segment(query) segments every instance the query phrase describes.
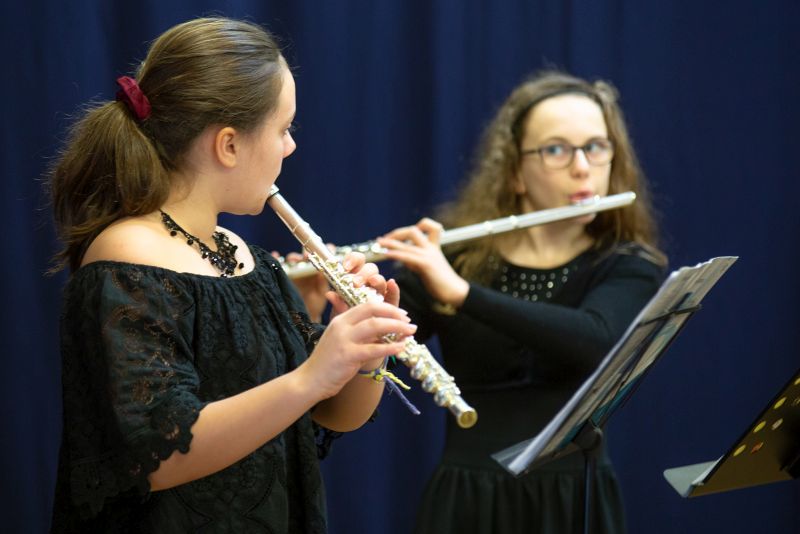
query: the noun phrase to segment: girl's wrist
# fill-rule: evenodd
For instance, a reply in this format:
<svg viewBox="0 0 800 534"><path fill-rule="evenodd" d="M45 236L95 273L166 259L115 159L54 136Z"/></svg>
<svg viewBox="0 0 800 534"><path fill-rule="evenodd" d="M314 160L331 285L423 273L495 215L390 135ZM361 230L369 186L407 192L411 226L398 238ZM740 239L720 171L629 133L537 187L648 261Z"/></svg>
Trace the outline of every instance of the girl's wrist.
<svg viewBox="0 0 800 534"><path fill-rule="evenodd" d="M365 363L359 371L358 370L359 374L367 374L376 371L382 367L385 367L386 359L382 358L379 358Z"/></svg>
<svg viewBox="0 0 800 534"><path fill-rule="evenodd" d="M456 309L461 307L466 299L469 291L469 283L465 280L459 277L458 277L452 286L452 289L438 301L443 305L456 308Z"/></svg>

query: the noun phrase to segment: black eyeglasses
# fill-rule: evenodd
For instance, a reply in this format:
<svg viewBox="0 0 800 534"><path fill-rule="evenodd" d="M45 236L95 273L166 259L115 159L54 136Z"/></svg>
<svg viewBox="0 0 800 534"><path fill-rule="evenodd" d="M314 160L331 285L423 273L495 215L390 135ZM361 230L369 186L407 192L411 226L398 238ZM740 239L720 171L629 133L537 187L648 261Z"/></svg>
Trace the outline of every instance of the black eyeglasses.
<svg viewBox="0 0 800 534"><path fill-rule="evenodd" d="M522 150L520 155L538 154L541 158L544 166L551 169L562 169L567 167L572 164L576 151L581 150L589 164L596 166L605 165L612 161L614 154L614 149L613 144L609 139L601 138L596 138L589 141L584 146L575 146L565 142L551 143L534 149Z"/></svg>

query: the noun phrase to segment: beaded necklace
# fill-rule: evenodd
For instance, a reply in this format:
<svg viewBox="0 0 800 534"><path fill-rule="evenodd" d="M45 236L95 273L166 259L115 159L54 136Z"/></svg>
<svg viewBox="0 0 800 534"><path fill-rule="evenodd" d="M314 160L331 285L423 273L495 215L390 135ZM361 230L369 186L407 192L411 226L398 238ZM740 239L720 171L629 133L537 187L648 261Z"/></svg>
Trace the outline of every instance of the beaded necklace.
<svg viewBox="0 0 800 534"><path fill-rule="evenodd" d="M199 239L186 231L173 220L166 212L159 210L162 217L162 221L173 237L180 233L185 237L189 246L198 245L202 258L207 259L221 274L219 276L224 278L233 276L235 269L242 269L245 265L236 261L235 253L238 247L230 243L228 236L225 233L217 231L212 234L217 250L212 250Z"/></svg>

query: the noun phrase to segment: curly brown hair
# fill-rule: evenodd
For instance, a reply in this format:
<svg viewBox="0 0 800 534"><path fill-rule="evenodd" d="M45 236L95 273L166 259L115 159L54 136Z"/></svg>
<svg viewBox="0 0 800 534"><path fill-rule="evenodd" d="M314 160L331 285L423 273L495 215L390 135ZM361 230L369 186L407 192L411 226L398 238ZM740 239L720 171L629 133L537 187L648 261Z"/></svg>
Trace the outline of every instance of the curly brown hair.
<svg viewBox="0 0 800 534"><path fill-rule="evenodd" d="M139 86L151 105L151 115L141 120L137 119L121 100L90 105L72 127L66 144L49 171L49 190L57 231L65 246L55 255L53 273L67 266L73 271L77 269L86 250L96 236L111 223L123 217L147 214L159 208L166 200L174 184L173 171L180 169L192 142L211 124L230 125L245 133L255 131L275 109L282 84L282 73L286 63L274 38L261 27L252 23L224 18L201 18L172 27L154 41L135 75Z"/></svg>
<svg viewBox="0 0 800 534"><path fill-rule="evenodd" d="M513 181L521 165L520 143L526 118L537 104L549 98L564 94L584 95L596 102L601 108L615 153L611 168L608 195L631 191L637 195L637 201L629 207L601 212L587 227L587 232L594 238L596 249L613 249L615 245L632 241L641 245L652 261L662 265L666 263L666 256L658 249L658 231L645 179L632 145L618 101L618 92L610 83L603 81L590 82L558 71L544 71L533 76L515 88L499 109L483 134L470 175L455 201L442 207L437 215L446 227L457 227L521 213L518 195L514 192ZM496 252L496 238L488 238L453 247L454 267L465 278L486 283L490 275L485 268L489 256Z"/></svg>

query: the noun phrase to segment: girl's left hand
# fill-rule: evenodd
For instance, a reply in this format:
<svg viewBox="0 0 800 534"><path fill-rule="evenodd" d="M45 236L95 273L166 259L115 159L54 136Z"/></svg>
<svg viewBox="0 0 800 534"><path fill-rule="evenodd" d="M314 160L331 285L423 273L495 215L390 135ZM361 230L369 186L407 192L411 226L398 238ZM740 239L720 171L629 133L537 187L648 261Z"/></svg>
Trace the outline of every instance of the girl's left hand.
<svg viewBox="0 0 800 534"><path fill-rule="evenodd" d="M346 271L353 275L353 282L356 287L369 286L388 303L394 306L398 306L400 297L399 287L393 279L387 280L380 274L377 266L373 263L366 263L364 254L357 252L350 252L344 256L342 263ZM344 311L348 308L342 299L333 291L329 291L326 296L333 306L331 318Z"/></svg>
<svg viewBox="0 0 800 534"><path fill-rule="evenodd" d="M322 273L316 272L311 275L292 279L306 306L311 320L315 322L321 322L322 315L329 301L333 306L331 318L349 308L335 292L331 291L327 281ZM395 306L399 305L399 288L394 280L387 281L379 272L377 266L373 263L366 263L364 254L352 252L344 256L343 263L346 271L354 276L354 283L358 288L366 284L383 297L384 301ZM307 260L307 256L296 252L292 252L286 255L286 261L291 263ZM272 252L273 257L279 257L278 252Z"/></svg>

